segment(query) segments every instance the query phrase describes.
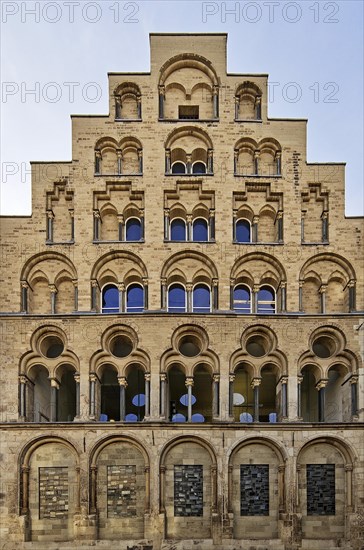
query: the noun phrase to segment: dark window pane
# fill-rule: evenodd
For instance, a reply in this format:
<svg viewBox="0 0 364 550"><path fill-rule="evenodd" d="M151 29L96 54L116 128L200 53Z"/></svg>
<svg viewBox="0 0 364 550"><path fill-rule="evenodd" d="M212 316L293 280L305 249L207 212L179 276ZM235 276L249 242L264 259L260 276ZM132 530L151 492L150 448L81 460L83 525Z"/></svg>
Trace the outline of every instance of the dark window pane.
<svg viewBox="0 0 364 550"><path fill-rule="evenodd" d="M197 242L200 241L208 241L208 225L206 220L199 218L194 221L193 226L193 241Z"/></svg>
<svg viewBox="0 0 364 550"><path fill-rule="evenodd" d="M203 517L203 465L174 465L174 517Z"/></svg>
<svg viewBox="0 0 364 550"><path fill-rule="evenodd" d="M242 516L269 516L269 465L265 464L256 465L250 464L248 465L240 465L240 489L241 493L240 514Z"/></svg>
<svg viewBox="0 0 364 550"><path fill-rule="evenodd" d="M239 313L251 313L251 300L250 289L244 286L239 286L234 289L234 304L233 306L235 311Z"/></svg>
<svg viewBox="0 0 364 550"><path fill-rule="evenodd" d="M206 165L202 162L195 162L193 165L192 170L193 174L205 174L206 172Z"/></svg>
<svg viewBox="0 0 364 550"><path fill-rule="evenodd" d="M197 285L193 291L193 312L210 312L210 289L204 285Z"/></svg>
<svg viewBox="0 0 364 550"><path fill-rule="evenodd" d="M176 219L171 221L171 240L178 241L185 241L186 239L186 228L185 221L181 219Z"/></svg>
<svg viewBox="0 0 364 550"><path fill-rule="evenodd" d="M180 162L175 162L172 167L172 174L182 174L186 173L186 167L184 163Z"/></svg>
<svg viewBox="0 0 364 550"><path fill-rule="evenodd" d="M116 286L112 285L108 285L103 289L102 296L102 313L119 313L119 292Z"/></svg>
<svg viewBox="0 0 364 550"><path fill-rule="evenodd" d="M180 285L173 285L169 288L168 297L168 311L173 312L184 312L186 308L186 292L184 288Z"/></svg>
<svg viewBox="0 0 364 550"><path fill-rule="evenodd" d="M141 231L141 221L135 218L133 218L126 221L126 241L138 241L142 238Z"/></svg>
<svg viewBox="0 0 364 550"><path fill-rule="evenodd" d="M335 464L307 464L306 467L307 489L307 515L335 515Z"/></svg>
<svg viewBox="0 0 364 550"><path fill-rule="evenodd" d="M251 240L251 230L250 223L246 220L238 220L236 223L236 241L240 243L244 243L252 241Z"/></svg>
<svg viewBox="0 0 364 550"><path fill-rule="evenodd" d="M127 312L139 312L143 311L144 307L144 290L141 286L137 285L130 285L127 290Z"/></svg>

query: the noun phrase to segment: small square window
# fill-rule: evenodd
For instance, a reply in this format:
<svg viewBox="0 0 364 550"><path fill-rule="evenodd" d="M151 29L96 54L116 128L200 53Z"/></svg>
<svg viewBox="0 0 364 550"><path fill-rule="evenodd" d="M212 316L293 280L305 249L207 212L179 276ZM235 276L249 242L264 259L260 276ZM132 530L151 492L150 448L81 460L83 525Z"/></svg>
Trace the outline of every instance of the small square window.
<svg viewBox="0 0 364 550"><path fill-rule="evenodd" d="M199 106L179 106L179 119L199 119Z"/></svg>

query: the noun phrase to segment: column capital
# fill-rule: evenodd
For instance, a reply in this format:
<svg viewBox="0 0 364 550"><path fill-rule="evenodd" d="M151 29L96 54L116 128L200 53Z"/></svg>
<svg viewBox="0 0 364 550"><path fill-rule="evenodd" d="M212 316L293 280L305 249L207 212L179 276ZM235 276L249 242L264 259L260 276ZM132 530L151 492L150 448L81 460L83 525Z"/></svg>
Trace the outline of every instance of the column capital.
<svg viewBox="0 0 364 550"><path fill-rule="evenodd" d="M325 283L321 284L320 288L319 289L319 293L321 294L326 293L327 289L327 284L323 284Z"/></svg>
<svg viewBox="0 0 364 550"><path fill-rule="evenodd" d="M303 380L303 375L299 374L301 375L297 375L297 384L301 384Z"/></svg>
<svg viewBox="0 0 364 550"><path fill-rule="evenodd" d="M346 464L344 467L345 471L353 471L353 465L351 464Z"/></svg>
<svg viewBox="0 0 364 550"><path fill-rule="evenodd" d="M74 375L74 379L77 385L78 384L80 383L80 375L79 373L75 373Z"/></svg>
<svg viewBox="0 0 364 550"><path fill-rule="evenodd" d="M99 287L98 282L96 279L92 279L91 282L92 289L93 288Z"/></svg>
<svg viewBox="0 0 364 550"><path fill-rule="evenodd" d="M55 217L54 212L53 214L53 210L47 210L47 218L50 219L54 219Z"/></svg>
<svg viewBox="0 0 364 550"><path fill-rule="evenodd" d="M259 387L261 383L261 378L260 378L257 377L253 378L250 385L251 385L251 388Z"/></svg>
<svg viewBox="0 0 364 550"><path fill-rule="evenodd" d="M233 383L235 380L235 375L234 373L230 373L229 376L229 382Z"/></svg>
<svg viewBox="0 0 364 550"><path fill-rule="evenodd" d="M185 383L186 387L190 387L189 386L193 387L194 383L193 378L191 377L186 377Z"/></svg>
<svg viewBox="0 0 364 550"><path fill-rule="evenodd" d="M359 378L357 374L353 375L352 375L350 379L349 380L349 381L351 385L359 383L358 382Z"/></svg>
<svg viewBox="0 0 364 550"><path fill-rule="evenodd" d="M284 464L280 464L278 467L278 472L283 473L285 470L285 466Z"/></svg>
<svg viewBox="0 0 364 550"><path fill-rule="evenodd" d="M220 380L220 374L213 374L213 382L218 383Z"/></svg>
<svg viewBox="0 0 364 550"><path fill-rule="evenodd" d="M315 387L318 391L325 388L326 387L328 383L328 379L322 379L318 381Z"/></svg>
<svg viewBox="0 0 364 550"><path fill-rule="evenodd" d="M89 377L89 381L92 382L96 382L98 379L97 375L94 373L90 373Z"/></svg>
<svg viewBox="0 0 364 550"><path fill-rule="evenodd" d="M50 381L52 389L53 388L57 388L55 389L59 390L60 386L59 382L54 378L51 378Z"/></svg>
<svg viewBox="0 0 364 550"><path fill-rule="evenodd" d="M283 384L287 384L288 382L288 375L282 375L280 379L282 385Z"/></svg>
<svg viewBox="0 0 364 550"><path fill-rule="evenodd" d="M167 374L165 373L160 373L160 381L161 381L165 382L167 379Z"/></svg>
<svg viewBox="0 0 364 550"><path fill-rule="evenodd" d="M98 209L94 209L93 212L93 214L94 218L99 219L101 218L100 211Z"/></svg>
<svg viewBox="0 0 364 550"><path fill-rule="evenodd" d="M22 280L21 283L21 288L25 288L28 289L29 287L29 285L27 281L26 280Z"/></svg>
<svg viewBox="0 0 364 550"><path fill-rule="evenodd" d="M148 372L144 374L144 378L146 382L147 381L150 382L151 378L151 373Z"/></svg>
<svg viewBox="0 0 364 550"><path fill-rule="evenodd" d="M57 294L58 291L57 290L56 286L53 284L49 284L49 289L51 293L56 294Z"/></svg>
<svg viewBox="0 0 364 550"><path fill-rule="evenodd" d="M118 376L118 382L119 386L124 386L126 388L128 386L127 382L126 377L120 376Z"/></svg>
<svg viewBox="0 0 364 550"><path fill-rule="evenodd" d="M19 375L19 378L18 376L19 383L23 384L27 384L28 382L28 378L24 375Z"/></svg>
<svg viewBox="0 0 364 550"><path fill-rule="evenodd" d="M165 87L164 85L160 85L158 86L159 94L164 96L165 94Z"/></svg>

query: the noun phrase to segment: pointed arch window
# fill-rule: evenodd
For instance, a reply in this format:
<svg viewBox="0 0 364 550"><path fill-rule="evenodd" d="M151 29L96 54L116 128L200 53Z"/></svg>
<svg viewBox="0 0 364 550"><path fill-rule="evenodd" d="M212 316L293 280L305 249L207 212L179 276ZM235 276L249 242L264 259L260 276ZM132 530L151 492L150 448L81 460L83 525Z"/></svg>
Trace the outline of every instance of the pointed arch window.
<svg viewBox="0 0 364 550"><path fill-rule="evenodd" d="M236 313L247 314L251 313L251 292L250 288L245 285L238 285L234 288L233 299L233 308Z"/></svg>
<svg viewBox="0 0 364 550"><path fill-rule="evenodd" d="M193 313L207 313L211 311L211 293L210 289L207 285L201 284L197 284L193 290Z"/></svg>
<svg viewBox="0 0 364 550"><path fill-rule="evenodd" d="M251 226L249 221L245 219L240 219L236 221L236 241L239 243L250 243L251 241Z"/></svg>
<svg viewBox="0 0 364 550"><path fill-rule="evenodd" d="M193 241L196 242L206 242L209 240L208 237L208 221L203 218L198 218L194 220L193 225Z"/></svg>
<svg viewBox="0 0 364 550"><path fill-rule="evenodd" d="M186 241L186 225L185 221L181 218L176 218L171 221L170 228L170 239L173 241Z"/></svg>
<svg viewBox="0 0 364 550"><path fill-rule="evenodd" d="M134 218L129 218L126 222L126 227L125 240L128 241L140 241L142 238L142 227L141 220L133 217Z"/></svg>
<svg viewBox="0 0 364 550"><path fill-rule="evenodd" d="M128 286L127 290L126 305L126 309L128 313L133 313L142 312L144 309L144 289L141 285L137 284L132 284Z"/></svg>
<svg viewBox="0 0 364 550"><path fill-rule="evenodd" d="M118 313L120 309L119 302L119 291L115 284L107 284L102 290L102 313Z"/></svg>
<svg viewBox="0 0 364 550"><path fill-rule="evenodd" d="M175 313L182 313L186 311L186 289L180 284L174 284L169 287L168 292L168 311Z"/></svg>
<svg viewBox="0 0 364 550"><path fill-rule="evenodd" d="M273 288L269 286L265 285L260 288L258 292L257 301L257 314L274 314L276 311L276 301L275 292Z"/></svg>

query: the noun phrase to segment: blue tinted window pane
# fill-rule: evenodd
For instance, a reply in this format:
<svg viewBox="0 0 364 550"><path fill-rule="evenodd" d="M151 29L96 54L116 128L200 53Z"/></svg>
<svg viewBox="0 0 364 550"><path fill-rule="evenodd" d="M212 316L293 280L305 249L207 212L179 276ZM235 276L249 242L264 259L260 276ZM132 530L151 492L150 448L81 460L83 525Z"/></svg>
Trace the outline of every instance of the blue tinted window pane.
<svg viewBox="0 0 364 550"><path fill-rule="evenodd" d="M186 239L186 231L185 224L184 220L180 219L176 219L171 222L171 240L178 241L185 241Z"/></svg>
<svg viewBox="0 0 364 550"><path fill-rule="evenodd" d="M143 311L144 307L144 290L141 286L137 285L133 285L128 287L127 292L127 312L139 312Z"/></svg>
<svg viewBox="0 0 364 550"><path fill-rule="evenodd" d="M117 288L113 285L108 285L103 289L102 298L102 313L119 313L119 292Z"/></svg>
<svg viewBox="0 0 364 550"><path fill-rule="evenodd" d="M193 312L206 312L210 311L210 292L209 288L203 285L199 285L194 288L193 293Z"/></svg>
<svg viewBox="0 0 364 550"><path fill-rule="evenodd" d="M174 285L169 288L168 297L168 311L173 312L184 312L186 307L186 294L185 290L182 286L178 285Z"/></svg>
<svg viewBox="0 0 364 550"><path fill-rule="evenodd" d="M193 226L193 241L197 242L198 241L208 241L208 228L207 221L203 219L198 219L194 221Z"/></svg>
<svg viewBox="0 0 364 550"><path fill-rule="evenodd" d="M257 311L258 313L273 314L275 313L275 296L274 292L271 288L267 287L262 287L258 293L258 304Z"/></svg>
<svg viewBox="0 0 364 550"><path fill-rule="evenodd" d="M172 173L175 174L182 174L186 173L186 166L181 162L175 162L172 167Z"/></svg>
<svg viewBox="0 0 364 550"><path fill-rule="evenodd" d="M240 313L250 313L251 309L251 305L250 290L243 286L239 286L234 289L234 310Z"/></svg>
<svg viewBox="0 0 364 550"><path fill-rule="evenodd" d="M202 162L194 162L192 170L193 174L205 174L206 172L206 167L204 163Z"/></svg>
<svg viewBox="0 0 364 550"><path fill-rule="evenodd" d="M259 290L258 295L258 300L261 301L274 301L274 293L271 289L266 287L263 287Z"/></svg>
<svg viewBox="0 0 364 550"><path fill-rule="evenodd" d="M141 231L141 223L139 219L134 218L129 220L128 220L126 224L126 241L138 241L142 238Z"/></svg>
<svg viewBox="0 0 364 550"><path fill-rule="evenodd" d="M236 241L240 243L250 242L251 240L251 230L249 222L246 220L238 220L236 223Z"/></svg>

